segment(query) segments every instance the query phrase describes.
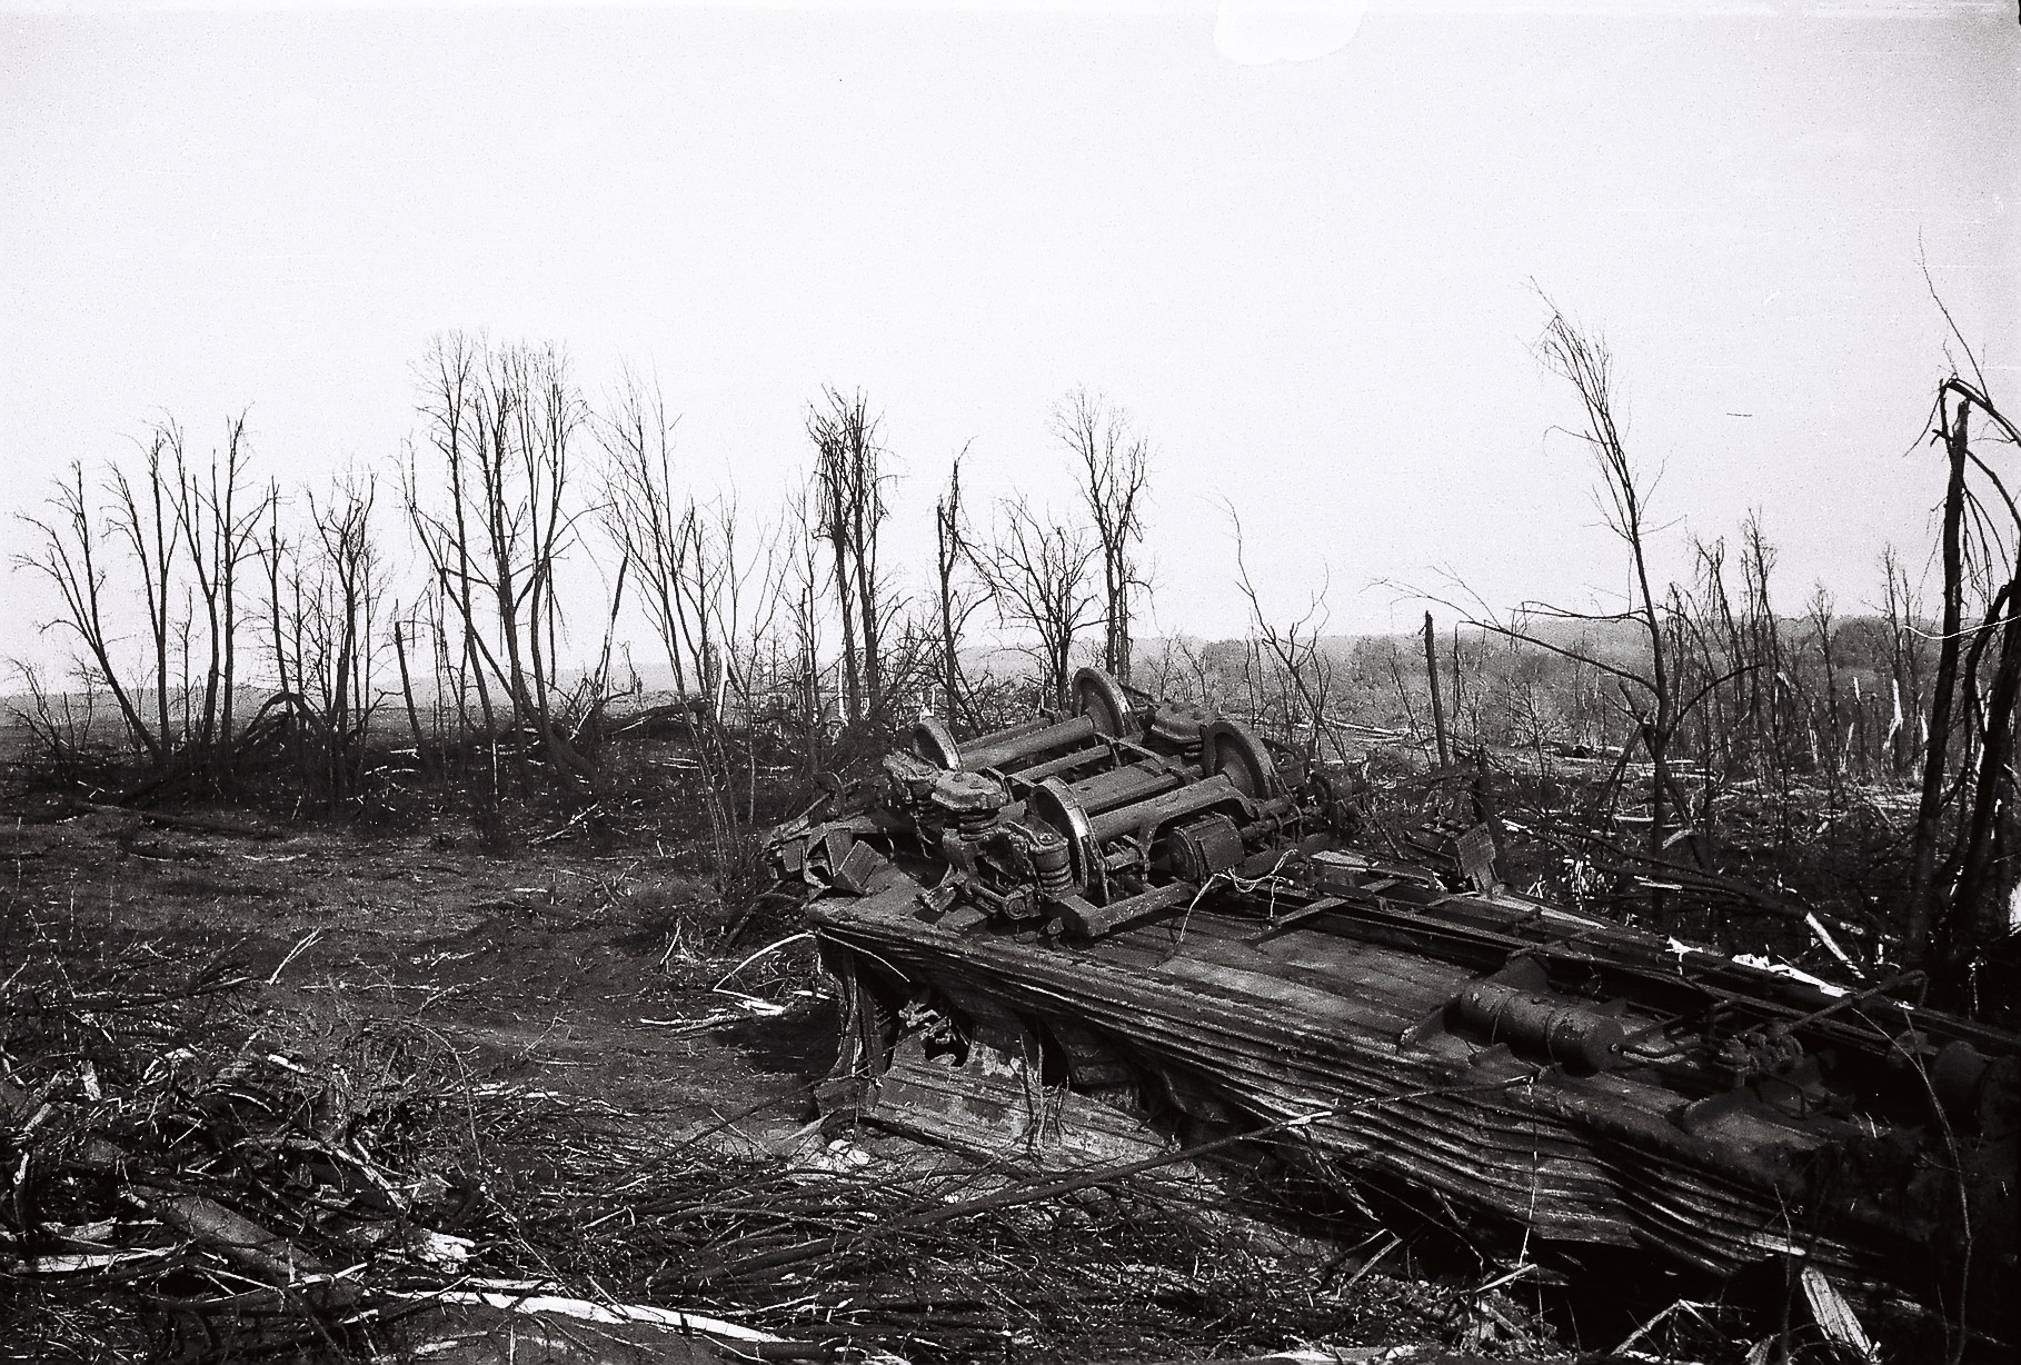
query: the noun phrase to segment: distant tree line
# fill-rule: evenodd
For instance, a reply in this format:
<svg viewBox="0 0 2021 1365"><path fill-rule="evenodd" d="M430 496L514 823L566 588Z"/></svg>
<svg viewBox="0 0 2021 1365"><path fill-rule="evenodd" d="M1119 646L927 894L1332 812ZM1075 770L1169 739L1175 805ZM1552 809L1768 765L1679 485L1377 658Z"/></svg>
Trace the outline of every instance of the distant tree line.
<svg viewBox="0 0 2021 1365"><path fill-rule="evenodd" d="M869 396L828 388L805 408L806 476L781 507L756 511L692 486L660 388L627 372L598 400L585 393L562 349L452 334L437 338L418 368L417 433L390 479L368 470L292 490L260 475L243 415L204 453L172 419L156 423L133 457L68 468L14 559L56 592L48 628L69 638L75 666L67 679L19 665L30 698L20 717L52 757L87 753L109 738L156 785L224 792L247 767L283 756L336 807L358 794L376 722L406 732L422 765L482 761L520 787L547 785L596 798L613 703L643 693L620 620L644 621L731 825L752 806L756 759L750 745L727 739L756 720L790 731L814 768L845 735L886 733L928 707L965 726L993 719L1009 683L971 672L973 630L990 615L1034 662L1034 701L1063 700L1083 642L1099 632L1101 661L1126 679L1132 663L1132 623L1147 587L1139 565L1152 449L1121 409L1083 389L1059 400L1052 428L1079 495L1066 511L1011 496L973 525L956 454L934 509L936 560L930 581L914 584L883 553L894 473Z"/></svg>

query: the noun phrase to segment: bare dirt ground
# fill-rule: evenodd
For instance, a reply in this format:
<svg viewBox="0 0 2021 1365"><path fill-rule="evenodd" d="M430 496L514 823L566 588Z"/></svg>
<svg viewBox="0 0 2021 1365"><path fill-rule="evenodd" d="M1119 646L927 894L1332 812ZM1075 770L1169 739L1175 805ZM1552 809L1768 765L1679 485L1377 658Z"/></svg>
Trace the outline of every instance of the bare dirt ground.
<svg viewBox="0 0 2021 1365"><path fill-rule="evenodd" d="M765 955L713 990L738 959L704 955L694 944L721 924L713 894L658 853L615 855L555 843L485 851L475 833L364 833L318 822L282 824L228 810L151 815L102 807L62 817L60 807L19 814L0 827L0 985L16 1028L43 1002L137 998L104 1021L150 1078L179 1067L210 1073L186 1092L227 1093L230 1067L263 1058L309 1077L327 1114L304 1116L331 1134L363 1128L439 1129L440 1179L451 1187L432 1221L485 1246L498 1208L564 1181L579 1190L601 1160L614 1183L643 1160L701 1136L713 1150L752 1159L822 1142L808 1127L811 1083L833 1060L833 1015L804 940ZM131 1319L75 1280L40 1281L41 1301L0 1274L0 1360L125 1359L175 1340L178 1358L194 1358L183 1330L154 1323L121 1339ZM437 1359L626 1359L607 1338L586 1354L529 1355L542 1324L522 1316L511 1330L475 1333L476 1351ZM524 1237L481 1268L516 1272L556 1270ZM182 998L192 982L216 992L148 1010L150 988ZM44 1209L46 1229L67 1221Z"/></svg>
<svg viewBox="0 0 2021 1365"><path fill-rule="evenodd" d="M226 959L258 985L250 1009L280 1018L338 1014L397 1018L433 1034L475 1083L526 1085L596 1106L618 1123L661 1134L719 1120L768 1089L786 1093L825 1071L833 1055L832 1012L813 987L811 948L793 943L739 972L716 994L723 959L702 954L693 943L720 915L711 892L653 855L597 854L560 844L486 855L473 835L368 833L315 825L281 827L228 811L180 814L165 826L126 811L95 811L54 823L13 822L0 833L0 861L10 958L38 939L61 960L81 963L139 952L159 959L165 977ZM790 1099L780 1115L750 1117L737 1125L761 1139L805 1121ZM785 1012L716 1023L752 998L776 1000Z"/></svg>

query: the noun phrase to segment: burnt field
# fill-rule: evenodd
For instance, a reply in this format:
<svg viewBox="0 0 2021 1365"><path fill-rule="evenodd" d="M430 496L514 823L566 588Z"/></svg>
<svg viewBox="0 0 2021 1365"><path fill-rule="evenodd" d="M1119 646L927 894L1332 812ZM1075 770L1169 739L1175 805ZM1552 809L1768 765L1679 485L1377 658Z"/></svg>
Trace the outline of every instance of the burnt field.
<svg viewBox="0 0 2021 1365"><path fill-rule="evenodd" d="M1716 1276L1658 1255L1568 1249L1395 1180L1321 1178L1270 1156L1269 1134L1143 1122L1149 1146L1051 1149L1000 1131L833 1103L854 1000L817 961L797 890L771 887L755 849L741 881L719 876L693 734L657 725L613 741L606 761L625 781L592 806L533 795L486 804L393 754L375 760L370 818L305 815L286 801L128 803L17 765L4 847L6 1298L12 1359L647 1360L651 1359L1208 1360L1317 1346L1320 1359L1514 1358L1839 1359L1870 1339L1894 1357L1998 1353L1997 1341L1918 1293L1806 1278L1801 1257ZM1568 756L1546 781L1531 755L1505 751L1440 773L1396 745L1374 744L1332 787L1366 846L1395 857L1424 819L1493 803L1510 878L1620 917L1833 975L1886 950L1852 915L1830 914L1834 947L1801 917L1885 845L1901 803L1878 787L1831 815L1822 787L1810 793L1808 864L1833 872L1804 884L1747 881L1744 858L1773 859L1774 822L1728 843L1741 867L1663 880L1567 851L1567 790L1597 789L1607 773ZM790 815L829 787L803 782L789 749L745 739L764 819Z"/></svg>

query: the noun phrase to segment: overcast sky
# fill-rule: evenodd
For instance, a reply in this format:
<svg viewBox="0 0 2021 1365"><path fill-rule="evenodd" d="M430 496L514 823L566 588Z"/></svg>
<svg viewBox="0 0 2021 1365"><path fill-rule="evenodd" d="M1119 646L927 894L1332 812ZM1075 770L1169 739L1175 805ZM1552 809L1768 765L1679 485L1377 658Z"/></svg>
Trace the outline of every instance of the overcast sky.
<svg viewBox="0 0 2021 1365"><path fill-rule="evenodd" d="M1666 471L1656 502L1677 565L1688 533L1727 533L1756 504L1781 547L1789 609L1820 578L1852 609L1871 596L1884 540L1925 553L1940 462L1912 448L1947 357L1922 262L2010 407L2021 407L2020 36L2012 4L1757 5L1702 19L1641 5L1462 6L1281 15L1193 6L562 8L231 6L196 12L48 14L0 0L0 511L21 511L68 460L116 457L164 409L207 445L243 405L264 467L292 479L393 459L415 426L413 363L444 328L565 342L592 398L624 359L659 376L695 483L769 506L808 464L803 408L824 383L868 390L899 468L896 557L923 567L933 490L964 443L977 510L1014 487L1066 507L1071 483L1046 421L1060 395L1082 383L1129 409L1154 443L1155 630L1229 635L1243 625L1222 498L1244 518L1254 573L1281 609L1327 577L1338 628L1387 628L1417 610L1374 579L1432 580L1447 565L1492 600L1587 601L1621 582L1619 553L1596 522L1581 451L1549 428L1577 421L1577 399L1531 353L1551 299L1612 343L1636 457ZM4 653L34 655L40 587L15 574L0 601Z"/></svg>

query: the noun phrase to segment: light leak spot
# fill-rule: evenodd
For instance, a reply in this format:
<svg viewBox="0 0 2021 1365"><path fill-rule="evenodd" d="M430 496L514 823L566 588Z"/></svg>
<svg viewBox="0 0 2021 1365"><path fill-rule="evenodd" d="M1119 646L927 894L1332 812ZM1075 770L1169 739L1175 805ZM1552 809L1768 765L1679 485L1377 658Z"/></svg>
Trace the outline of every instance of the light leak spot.
<svg viewBox="0 0 2021 1365"><path fill-rule="evenodd" d="M1368 9L1367 0L1221 0L1215 30L1215 44L1222 56L1243 66L1318 60L1342 49L1353 39Z"/></svg>

